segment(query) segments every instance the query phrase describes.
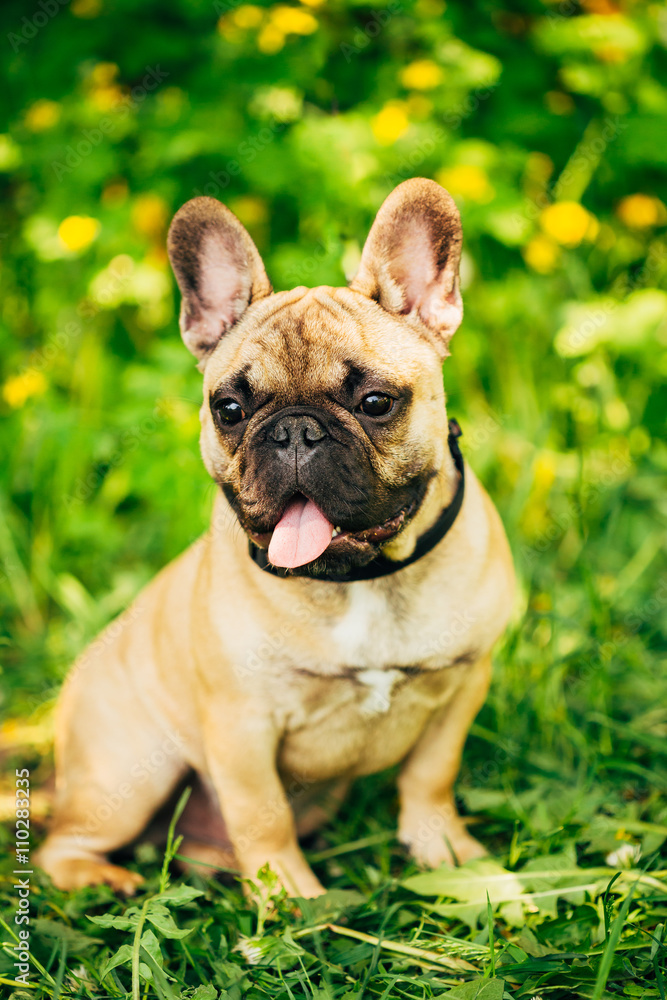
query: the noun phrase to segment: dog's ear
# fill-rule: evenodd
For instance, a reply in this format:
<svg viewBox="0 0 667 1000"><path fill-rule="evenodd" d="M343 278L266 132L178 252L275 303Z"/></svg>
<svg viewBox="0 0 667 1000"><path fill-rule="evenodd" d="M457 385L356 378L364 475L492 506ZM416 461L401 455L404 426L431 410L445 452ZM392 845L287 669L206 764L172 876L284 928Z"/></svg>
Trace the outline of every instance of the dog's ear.
<svg viewBox="0 0 667 1000"><path fill-rule="evenodd" d="M463 309L459 286L459 265L461 253L462 233L459 212L450 194L436 182L422 178L414 178L401 183L385 200L378 213L364 247L358 272L351 283L351 288L373 299L389 312L418 318L430 331L432 341L442 356L448 356L448 343L462 321Z"/></svg>
<svg viewBox="0 0 667 1000"><path fill-rule="evenodd" d="M272 289L259 253L247 231L229 209L212 197L197 197L187 202L174 216L168 233L168 251L174 273L182 295L180 327L184 342L191 352L202 361L217 345L223 334L238 321L250 303L271 293Z"/></svg>

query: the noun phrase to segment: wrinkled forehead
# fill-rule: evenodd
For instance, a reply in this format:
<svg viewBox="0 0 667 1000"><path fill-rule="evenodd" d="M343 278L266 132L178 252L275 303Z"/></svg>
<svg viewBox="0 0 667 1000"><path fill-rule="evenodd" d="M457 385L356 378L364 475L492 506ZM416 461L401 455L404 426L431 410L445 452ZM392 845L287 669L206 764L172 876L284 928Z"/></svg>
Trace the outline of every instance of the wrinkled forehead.
<svg viewBox="0 0 667 1000"><path fill-rule="evenodd" d="M209 391L222 384L242 383L239 388L253 391L270 389L287 394L344 386L351 390L376 378L395 383L397 389L410 385L430 366L439 371L440 365L429 343L366 297L342 288L319 287L312 289L298 288L274 295L251 306L242 320L223 340L206 367L206 383Z"/></svg>

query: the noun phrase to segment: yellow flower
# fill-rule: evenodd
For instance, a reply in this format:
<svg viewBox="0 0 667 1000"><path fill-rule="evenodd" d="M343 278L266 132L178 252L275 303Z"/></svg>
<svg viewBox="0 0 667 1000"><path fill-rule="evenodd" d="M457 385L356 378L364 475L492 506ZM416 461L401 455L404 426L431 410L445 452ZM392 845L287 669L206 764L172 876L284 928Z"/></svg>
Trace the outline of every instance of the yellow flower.
<svg viewBox="0 0 667 1000"><path fill-rule="evenodd" d="M279 51L283 48L285 41L285 34L273 24L267 24L258 35L257 42L258 49L265 54L273 54Z"/></svg>
<svg viewBox="0 0 667 1000"><path fill-rule="evenodd" d="M580 203L569 201L563 201L548 206L542 211L540 219L541 226L545 234L563 246L574 247L579 245L597 226L597 221Z"/></svg>
<svg viewBox="0 0 667 1000"><path fill-rule="evenodd" d="M231 16L235 25L243 29L253 28L259 25L262 20L263 14L263 9L255 5L241 5Z"/></svg>
<svg viewBox="0 0 667 1000"><path fill-rule="evenodd" d="M22 407L30 396L42 394L47 388L47 383L43 374L35 369L29 369L19 374L9 377L3 387L3 397L9 406L16 409Z"/></svg>
<svg viewBox="0 0 667 1000"><path fill-rule="evenodd" d="M407 130L410 123L406 111L405 103L398 101L389 101L371 121L371 127L376 140L380 145L389 146L398 140Z"/></svg>
<svg viewBox="0 0 667 1000"><path fill-rule="evenodd" d="M553 454L543 450L538 456L535 462L534 469L534 489L537 494L543 496L549 492L554 481L556 473L556 466Z"/></svg>
<svg viewBox="0 0 667 1000"><path fill-rule="evenodd" d="M57 102L46 99L41 99L32 104L26 113L25 120L26 125L32 132L39 132L47 130L56 125L60 117L61 111L61 107Z"/></svg>
<svg viewBox="0 0 667 1000"><path fill-rule="evenodd" d="M132 207L131 216L133 225L137 232L144 236L152 238L161 236L166 227L169 213L169 209L163 198L156 194L148 193L137 197Z"/></svg>
<svg viewBox="0 0 667 1000"><path fill-rule="evenodd" d="M102 9L102 5L100 0L74 0L70 7L71 13L75 16L81 18L93 18L99 15Z"/></svg>
<svg viewBox="0 0 667 1000"><path fill-rule="evenodd" d="M118 65L112 62L100 62L95 65L89 75L87 82L90 88L90 99L97 109L102 112L113 110L124 97L124 91L116 81L119 71Z"/></svg>
<svg viewBox="0 0 667 1000"><path fill-rule="evenodd" d="M627 227L641 229L663 224L667 221L667 210L662 202L657 198L640 193L627 196L620 201L616 209L616 214Z"/></svg>
<svg viewBox="0 0 667 1000"><path fill-rule="evenodd" d="M279 5L270 10L271 21L274 27L284 34L291 34L310 35L318 29L318 22L314 16L308 12L301 9L283 5Z"/></svg>
<svg viewBox="0 0 667 1000"><path fill-rule="evenodd" d="M318 7L323 3L327 0L300 0L300 2L310 7Z"/></svg>
<svg viewBox="0 0 667 1000"><path fill-rule="evenodd" d="M429 90L438 86L441 82L443 78L443 71L434 61L426 59L414 61L410 64L400 71L400 79L405 88L420 90Z"/></svg>
<svg viewBox="0 0 667 1000"><path fill-rule="evenodd" d="M494 198L495 192L484 169L473 164L455 166L443 169L436 174L436 180L454 196L459 196L478 203L487 203Z"/></svg>
<svg viewBox="0 0 667 1000"><path fill-rule="evenodd" d="M625 49L615 45L610 44L596 47L593 48L593 54L599 61L612 64L625 63L630 57L631 53Z"/></svg>
<svg viewBox="0 0 667 1000"><path fill-rule="evenodd" d="M75 252L84 250L94 241L100 229L100 223L95 218L80 216L71 216L63 220L58 229L58 236L62 244L69 250Z"/></svg>
<svg viewBox="0 0 667 1000"><path fill-rule="evenodd" d="M123 100L124 94L122 89L115 84L110 86L103 86L94 88L91 93L91 99L97 110L101 112L105 112L113 110Z"/></svg>
<svg viewBox="0 0 667 1000"><path fill-rule="evenodd" d="M544 235L537 235L524 247L522 252L525 261L533 270L541 274L547 274L553 271L557 265L560 257L560 251L556 243Z"/></svg>
<svg viewBox="0 0 667 1000"><path fill-rule="evenodd" d="M252 226L260 224L266 221L268 217L268 211L266 203L262 198L247 195L238 197L231 202L229 207L245 225Z"/></svg>
<svg viewBox="0 0 667 1000"><path fill-rule="evenodd" d="M100 62L95 65L90 74L90 81L95 86L108 86L115 80L119 72L119 68L117 64L110 62Z"/></svg>

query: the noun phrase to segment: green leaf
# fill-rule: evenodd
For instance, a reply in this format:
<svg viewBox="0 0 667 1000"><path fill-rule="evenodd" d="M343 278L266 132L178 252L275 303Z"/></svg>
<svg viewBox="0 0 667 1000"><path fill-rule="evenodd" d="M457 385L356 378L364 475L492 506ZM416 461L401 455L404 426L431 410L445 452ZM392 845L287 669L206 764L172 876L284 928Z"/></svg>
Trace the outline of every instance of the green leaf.
<svg viewBox="0 0 667 1000"><path fill-rule="evenodd" d="M343 913L360 906L366 902L366 897L354 890L335 889L310 899L299 899L299 905L302 912L309 923L315 924L336 919Z"/></svg>
<svg viewBox="0 0 667 1000"><path fill-rule="evenodd" d="M62 941L66 942L68 955L80 955L94 945L98 945L102 943L101 939L87 936L76 929L56 920L37 918L32 923L33 928L37 935L43 938Z"/></svg>
<svg viewBox="0 0 667 1000"><path fill-rule="evenodd" d="M163 957L158 940L154 933L149 929L143 932L141 939L141 945L161 968L163 967Z"/></svg>
<svg viewBox="0 0 667 1000"><path fill-rule="evenodd" d="M100 972L100 980L103 981L110 971L118 967L126 964L131 966L132 958L132 947L127 944L123 944L114 955L112 955L102 968ZM151 973L148 967L144 964L140 962L139 973L143 979L149 981L151 978Z"/></svg>
<svg viewBox="0 0 667 1000"><path fill-rule="evenodd" d="M518 944L530 957L539 958L554 954L556 950L553 946L547 946L541 943L530 928L524 926L518 939Z"/></svg>
<svg viewBox="0 0 667 1000"><path fill-rule="evenodd" d="M154 897L154 901L159 901L166 906L172 906L177 907L186 905L195 899L204 895L204 892L186 884L182 884L172 887L159 894Z"/></svg>
<svg viewBox="0 0 667 1000"><path fill-rule="evenodd" d="M445 916L457 916L473 928L481 914L487 913L487 894L491 903L500 906L503 914L508 921L516 926L523 925L523 903L528 901L516 876L490 858L473 859L459 868L442 867L436 870L409 877L402 883L405 888L420 895L449 897L463 904L455 907L437 903L433 909Z"/></svg>
<svg viewBox="0 0 667 1000"><path fill-rule="evenodd" d="M533 903L540 911L557 916L558 898L565 898L577 905L585 901L585 891L577 887L591 883L585 869L579 869L576 863L576 855L573 845L564 851L558 854L532 858L524 865L519 874L525 890L534 894L531 898ZM534 877L525 878L531 871L536 873Z"/></svg>
<svg viewBox="0 0 667 1000"><path fill-rule="evenodd" d="M486 906L486 892L492 902L506 899L522 893L521 887L513 873L508 871L491 858L476 859L456 868L444 866L434 870L409 877L402 882L403 887L420 895L433 896L446 896L456 900L468 902L479 901Z"/></svg>
<svg viewBox="0 0 667 1000"><path fill-rule="evenodd" d="M138 914L130 917L108 914L103 914L87 917L90 921L104 928L113 928L121 930L130 930L137 926L138 918Z"/></svg>
<svg viewBox="0 0 667 1000"><path fill-rule="evenodd" d="M179 929L166 907L151 901L146 913L146 920L150 922L164 937L174 939L181 939L186 937L192 932L193 928L185 929Z"/></svg>
<svg viewBox="0 0 667 1000"><path fill-rule="evenodd" d="M202 984L196 988L190 1000L217 1000L218 996L218 990L211 984Z"/></svg>
<svg viewBox="0 0 667 1000"><path fill-rule="evenodd" d="M504 981L499 979L487 979L482 977L466 983L440 995L444 998L451 998L451 1000L502 1000L504 992Z"/></svg>

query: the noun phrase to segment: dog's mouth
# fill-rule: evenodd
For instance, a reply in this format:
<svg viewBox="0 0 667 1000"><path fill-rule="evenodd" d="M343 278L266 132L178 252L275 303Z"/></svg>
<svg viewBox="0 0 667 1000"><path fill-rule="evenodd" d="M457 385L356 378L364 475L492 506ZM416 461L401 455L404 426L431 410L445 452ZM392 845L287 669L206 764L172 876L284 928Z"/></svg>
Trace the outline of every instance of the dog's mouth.
<svg viewBox="0 0 667 1000"><path fill-rule="evenodd" d="M274 566L291 569L303 566L316 560L328 550L334 552L345 547L352 553L367 551L369 547L383 543L397 534L402 528L415 506L415 501L409 504L381 524L356 532L343 529L331 522L314 502L301 494L297 494L289 502L272 532L251 533L252 540L262 548L268 547L268 559Z"/></svg>

